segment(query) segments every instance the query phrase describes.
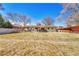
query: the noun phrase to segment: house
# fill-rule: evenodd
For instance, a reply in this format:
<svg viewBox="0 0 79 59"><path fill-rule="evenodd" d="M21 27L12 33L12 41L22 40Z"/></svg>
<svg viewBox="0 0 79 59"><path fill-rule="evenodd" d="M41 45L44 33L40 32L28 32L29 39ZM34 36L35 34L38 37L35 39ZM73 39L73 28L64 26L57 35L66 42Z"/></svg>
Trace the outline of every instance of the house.
<svg viewBox="0 0 79 59"><path fill-rule="evenodd" d="M58 29L58 32L70 32L79 33L79 25L75 25L75 26L63 27Z"/></svg>
<svg viewBox="0 0 79 59"><path fill-rule="evenodd" d="M74 32L79 33L79 25L75 26L73 26L69 27L73 30L71 31Z"/></svg>
<svg viewBox="0 0 79 59"><path fill-rule="evenodd" d="M28 26L24 27L25 29L24 28L25 31L36 32L51 32L56 31L56 28L58 27L54 26ZM22 29L22 27L20 26L12 26L17 29Z"/></svg>
<svg viewBox="0 0 79 59"><path fill-rule="evenodd" d="M25 32L26 31L35 32L67 32L71 33L72 32L79 33L79 25L73 25L75 26L70 26L64 27L60 26L59 28L55 26L28 26L24 27ZM13 27L20 30L21 28L22 30L22 26L17 25L13 26Z"/></svg>
<svg viewBox="0 0 79 59"><path fill-rule="evenodd" d="M72 32L72 29L69 27L62 27L64 28L60 28L59 27L58 32Z"/></svg>

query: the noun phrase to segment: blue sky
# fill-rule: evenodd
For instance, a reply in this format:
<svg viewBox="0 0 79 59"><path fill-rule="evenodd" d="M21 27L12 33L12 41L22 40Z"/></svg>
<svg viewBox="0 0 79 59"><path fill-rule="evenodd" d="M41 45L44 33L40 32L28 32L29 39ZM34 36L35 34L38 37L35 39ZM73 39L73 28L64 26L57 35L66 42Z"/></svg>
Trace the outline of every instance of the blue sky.
<svg viewBox="0 0 79 59"><path fill-rule="evenodd" d="M3 4L4 8L5 6L5 11L4 12L5 14L9 12L15 13L19 13L33 17L32 18L32 24L36 24L38 22L42 21L43 19L44 18L48 16L52 17L55 21L56 20L56 18L59 14L60 16L60 12L63 8L64 7L60 4L56 3L6 3L8 4ZM55 25L61 25L59 26L64 25L61 21L61 23L59 22L60 23L56 22L55 23Z"/></svg>

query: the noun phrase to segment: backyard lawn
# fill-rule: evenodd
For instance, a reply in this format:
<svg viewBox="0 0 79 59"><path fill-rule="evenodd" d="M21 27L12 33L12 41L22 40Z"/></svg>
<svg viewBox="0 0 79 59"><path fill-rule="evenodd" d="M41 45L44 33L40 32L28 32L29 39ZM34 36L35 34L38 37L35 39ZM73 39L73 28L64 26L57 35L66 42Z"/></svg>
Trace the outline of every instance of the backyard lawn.
<svg viewBox="0 0 79 59"><path fill-rule="evenodd" d="M20 33L8 34L0 35L0 55L3 56L1 55L10 56L61 56L65 55L67 56L78 55L79 57L79 34L73 33L56 32L22 32L24 33Z"/></svg>

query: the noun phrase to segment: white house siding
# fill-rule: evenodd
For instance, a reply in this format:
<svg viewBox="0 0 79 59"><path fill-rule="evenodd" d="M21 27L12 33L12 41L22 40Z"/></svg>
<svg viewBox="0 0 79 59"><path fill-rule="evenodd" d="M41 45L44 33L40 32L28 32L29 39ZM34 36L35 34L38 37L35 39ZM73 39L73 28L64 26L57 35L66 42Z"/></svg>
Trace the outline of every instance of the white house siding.
<svg viewBox="0 0 79 59"><path fill-rule="evenodd" d="M0 28L0 34L6 34L11 33L18 32L18 30L14 29L2 28Z"/></svg>

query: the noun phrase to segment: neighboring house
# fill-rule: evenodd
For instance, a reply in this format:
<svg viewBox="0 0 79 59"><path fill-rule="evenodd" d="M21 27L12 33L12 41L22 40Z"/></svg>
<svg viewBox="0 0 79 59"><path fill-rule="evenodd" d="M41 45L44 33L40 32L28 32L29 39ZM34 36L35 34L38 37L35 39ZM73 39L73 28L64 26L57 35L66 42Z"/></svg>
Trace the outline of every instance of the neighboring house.
<svg viewBox="0 0 79 59"><path fill-rule="evenodd" d="M58 32L72 32L79 33L79 25L75 25L75 26L66 27L60 28L59 27Z"/></svg>
<svg viewBox="0 0 79 59"><path fill-rule="evenodd" d="M79 33L79 25L70 27L72 29L72 33L73 32Z"/></svg>
<svg viewBox="0 0 79 59"><path fill-rule="evenodd" d="M64 27L66 28L60 28L59 27L58 32L72 32L72 29L68 27Z"/></svg>
<svg viewBox="0 0 79 59"><path fill-rule="evenodd" d="M0 34L6 34L19 32L20 31L16 29L4 28L0 28Z"/></svg>

